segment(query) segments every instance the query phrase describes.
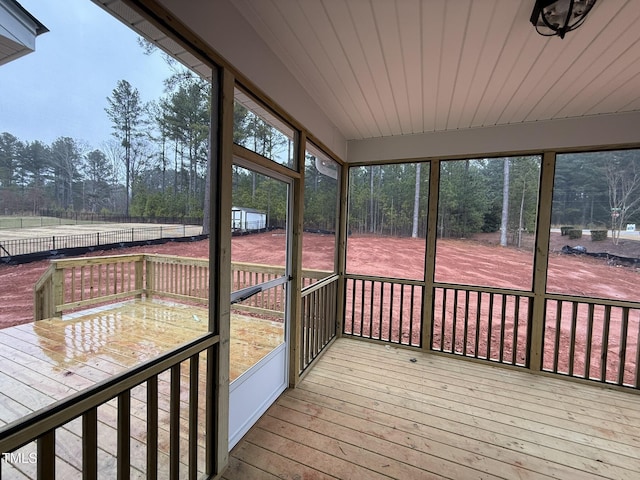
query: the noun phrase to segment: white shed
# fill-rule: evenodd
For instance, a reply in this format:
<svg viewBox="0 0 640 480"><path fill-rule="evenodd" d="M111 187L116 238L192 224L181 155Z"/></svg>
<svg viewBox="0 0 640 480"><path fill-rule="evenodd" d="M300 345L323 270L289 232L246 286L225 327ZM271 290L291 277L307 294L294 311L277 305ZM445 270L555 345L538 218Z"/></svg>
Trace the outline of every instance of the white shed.
<svg viewBox="0 0 640 480"><path fill-rule="evenodd" d="M240 207L232 207L232 232L246 232L259 231L266 228L266 213L256 209Z"/></svg>

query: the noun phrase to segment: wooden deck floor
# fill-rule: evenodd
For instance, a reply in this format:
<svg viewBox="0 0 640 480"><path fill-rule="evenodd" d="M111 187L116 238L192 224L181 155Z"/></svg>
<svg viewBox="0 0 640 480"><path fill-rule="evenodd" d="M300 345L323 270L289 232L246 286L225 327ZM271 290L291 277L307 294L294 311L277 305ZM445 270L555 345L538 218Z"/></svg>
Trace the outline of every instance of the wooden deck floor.
<svg viewBox="0 0 640 480"><path fill-rule="evenodd" d="M229 468L223 477L228 480L284 478L421 479L438 478L461 479L640 479L640 395L611 390L497 367L377 345L355 340L341 339L334 343L297 389L286 391L232 452Z"/></svg>
<svg viewBox="0 0 640 480"><path fill-rule="evenodd" d="M0 426L7 424L144 361L153 358L205 333L207 326L207 309L153 301L134 301L82 312L60 319L43 320L0 330ZM283 341L282 324L235 315L232 316L231 373L232 380ZM56 441L60 447L56 467L59 478L81 478L81 423L77 419L58 434ZM144 472L145 444L145 386L133 390L132 478L147 478ZM115 465L115 432L111 426L115 424L116 404L114 400L99 410L100 427L105 444L99 451L102 473L112 471ZM165 424L160 433L161 465L167 463L168 443L168 401L160 401L161 419ZM1 479L32 478L35 466L24 462L17 468L4 464L1 471ZM32 443L19 451L25 458L36 449ZM167 371L160 379L165 385L169 384ZM204 406L205 388L201 388L201 402ZM184 412L184 429L188 413L185 403ZM181 383L188 389L188 381L185 376ZM206 362L201 362L203 379ZM186 430L181 437L188 438Z"/></svg>

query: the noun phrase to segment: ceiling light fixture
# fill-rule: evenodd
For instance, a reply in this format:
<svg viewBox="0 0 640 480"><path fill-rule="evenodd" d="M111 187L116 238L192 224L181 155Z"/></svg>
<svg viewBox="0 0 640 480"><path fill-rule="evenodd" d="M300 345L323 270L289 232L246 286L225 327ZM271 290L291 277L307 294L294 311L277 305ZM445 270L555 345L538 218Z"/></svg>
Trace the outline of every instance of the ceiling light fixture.
<svg viewBox="0 0 640 480"><path fill-rule="evenodd" d="M558 35L562 40L566 33L579 27L584 21L587 15L591 11L597 0L536 0L530 20L540 35L547 36L553 36Z"/></svg>

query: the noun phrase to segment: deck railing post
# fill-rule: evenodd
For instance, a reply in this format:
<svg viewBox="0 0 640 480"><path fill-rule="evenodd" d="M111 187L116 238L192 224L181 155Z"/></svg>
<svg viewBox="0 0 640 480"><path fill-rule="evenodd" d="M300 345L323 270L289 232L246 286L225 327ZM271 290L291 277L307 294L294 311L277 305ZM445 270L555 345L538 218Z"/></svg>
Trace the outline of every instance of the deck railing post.
<svg viewBox="0 0 640 480"><path fill-rule="evenodd" d="M135 262L135 285L134 287L136 291L141 292L136 295L137 298L142 298L144 292L143 287L145 286L144 279L144 265L146 261L146 255L143 255L140 259Z"/></svg>
<svg viewBox="0 0 640 480"><path fill-rule="evenodd" d="M55 450L55 430L51 430L37 439L37 480L44 480L55 479L55 461L56 457Z"/></svg>
<svg viewBox="0 0 640 480"><path fill-rule="evenodd" d="M541 168L537 229L534 258L533 287L533 302L532 313L529 319L530 324L530 332L528 358L526 362L527 367L534 371L540 371L542 367L543 353L544 321L546 313L546 293L548 256L550 233L553 187L555 164L555 152L546 152L543 156Z"/></svg>
<svg viewBox="0 0 640 480"><path fill-rule="evenodd" d="M145 286L145 292L146 298L150 299L156 290L156 264L149 256L145 255Z"/></svg>
<svg viewBox="0 0 640 480"><path fill-rule="evenodd" d="M62 312L58 310L58 306L64 304L64 270L56 265L52 278L52 300L50 303L50 307L47 318L58 317L62 317Z"/></svg>

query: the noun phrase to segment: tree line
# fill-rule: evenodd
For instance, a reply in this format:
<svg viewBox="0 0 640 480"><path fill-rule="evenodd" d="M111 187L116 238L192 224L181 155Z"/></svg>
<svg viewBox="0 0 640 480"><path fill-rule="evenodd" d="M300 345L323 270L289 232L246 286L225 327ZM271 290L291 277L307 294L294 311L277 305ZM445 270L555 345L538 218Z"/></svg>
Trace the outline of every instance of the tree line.
<svg viewBox="0 0 640 480"><path fill-rule="evenodd" d="M48 145L40 140L22 141L7 131L0 134L0 200L3 214L27 213L38 214L40 210L47 208L56 210L84 210L93 212L122 211L124 203L124 196L122 186L118 181L116 158L112 157L113 151L106 149L92 149L81 141L68 137L60 137Z"/></svg>
<svg viewBox="0 0 640 480"><path fill-rule="evenodd" d="M147 103L142 101L139 91L125 79L119 80L109 96L105 98L104 111L113 128L98 148L78 139L62 136L48 144L40 140L23 140L8 132L0 133L0 214L37 213L44 208L50 211L76 211L146 217L202 217L208 156L211 87L208 81L169 61L173 72L164 82L164 96Z"/></svg>
<svg viewBox="0 0 640 480"><path fill-rule="evenodd" d="M479 232L495 232L500 230L502 219L506 220L505 232L509 233L508 244L519 244L521 232L532 231L535 226L540 162L538 157L513 157L506 159L479 159L441 162L438 208L437 234L441 237L465 238ZM349 181L349 227L351 232L398 236L426 237L429 184L429 164L411 163L402 163L352 168ZM505 180L508 188L504 190Z"/></svg>
<svg viewBox="0 0 640 480"><path fill-rule="evenodd" d="M113 128L99 149L78 139L62 136L48 144L39 140L24 141L7 132L0 133L0 214L37 213L41 210L79 211L104 214L113 213L144 217L205 217L211 102L211 83L169 60L173 72L164 82L164 96L144 104L137 89L126 80L119 80L105 101L104 112ZM535 231L540 173L540 156L524 156L505 158L440 161L437 234L441 237L465 238L479 232L502 232L502 242L519 245L523 233ZM637 150L557 155L553 196L552 224L623 230L627 222L640 222L640 155ZM352 167L349 172L349 232L401 236L426 237L430 169L420 162ZM293 138L236 101L234 112L234 142L286 166L293 166ZM338 198L337 172L329 175L319 167L318 158L307 151L305 163L305 229L335 230ZM233 167L233 206L259 209L267 214L271 226L282 225L286 216L286 189L276 180L239 167Z"/></svg>
<svg viewBox="0 0 640 480"><path fill-rule="evenodd" d="M541 160L538 155L503 158L440 161L440 178L438 202L437 236L448 238L467 238L479 232L501 232L501 244L521 245L523 235L534 232L536 227ZM623 150L606 152L559 154L556 160L551 223L556 227L568 225L578 228L611 229L615 242L628 223L640 223L640 150ZM351 167L349 182L349 230L353 233L401 236L426 237L426 221L428 205L428 164L411 163Z"/></svg>

